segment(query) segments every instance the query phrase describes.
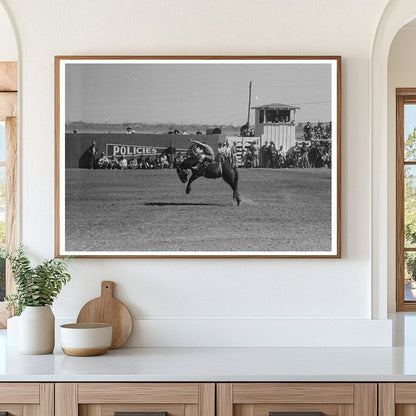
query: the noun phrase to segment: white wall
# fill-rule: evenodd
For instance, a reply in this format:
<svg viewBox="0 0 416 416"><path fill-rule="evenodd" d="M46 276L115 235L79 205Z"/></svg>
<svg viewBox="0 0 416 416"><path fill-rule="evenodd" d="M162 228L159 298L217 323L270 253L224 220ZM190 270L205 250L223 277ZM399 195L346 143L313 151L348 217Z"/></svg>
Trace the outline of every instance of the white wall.
<svg viewBox="0 0 416 416"><path fill-rule="evenodd" d="M0 6L0 61L18 61L18 54L16 40L12 25L10 20L4 8Z"/></svg>
<svg viewBox="0 0 416 416"><path fill-rule="evenodd" d="M21 42L21 109L20 142L22 186L20 195L22 203L21 240L39 257L52 257L54 252L54 55L149 55L153 54L274 55L341 55L343 60L342 163L342 259L162 260L120 259L73 259L71 269L73 278L56 302L54 309L59 318L73 320L83 303L99 294L100 280L113 279L117 285L117 296L127 304L137 320L135 336L129 345L385 345L391 344L390 323L386 321L387 303L385 298L378 299L377 320L372 320L371 237L370 57L374 34L387 0L300 0L293 2L279 0L247 1L237 0L206 0L124 1L100 0L0 0L11 11Z"/></svg>
<svg viewBox="0 0 416 416"><path fill-rule="evenodd" d="M403 27L397 34L394 39L390 49L388 65L388 159L387 167L388 177L389 208L388 206L389 218L389 227L388 231L389 239L389 269L388 267L389 285L388 308L390 312L394 312L396 307L395 300L396 291L395 284L395 270L396 266L395 257L395 234L396 230L395 225L395 196L396 188L395 179L396 157L396 121L395 117L396 111L396 88L416 88L416 51L414 46L416 41L416 26Z"/></svg>

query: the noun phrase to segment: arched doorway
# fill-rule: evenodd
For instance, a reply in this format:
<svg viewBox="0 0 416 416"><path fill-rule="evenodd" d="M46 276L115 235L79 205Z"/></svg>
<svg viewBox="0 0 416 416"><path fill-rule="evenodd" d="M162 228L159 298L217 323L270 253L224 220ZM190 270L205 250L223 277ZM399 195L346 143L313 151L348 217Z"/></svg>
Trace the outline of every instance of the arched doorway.
<svg viewBox="0 0 416 416"><path fill-rule="evenodd" d="M380 19L373 45L371 59L371 132L372 140L371 161L372 181L371 194L372 212L371 261L372 273L372 317L378 319L386 319L388 310L387 300L396 285L392 285L392 271L395 267L395 168L389 155L390 143L392 139L389 134L389 112L388 61L390 48L397 33L400 29L416 17L416 3L412 0L396 0L389 3Z"/></svg>
<svg viewBox="0 0 416 416"><path fill-rule="evenodd" d="M396 270L389 266L388 276L396 276L396 291L391 287L394 279L389 279L389 311L416 311L416 255L414 244L416 236L413 217L415 208L414 193L415 184L413 179L416 172L413 144L415 136L414 131L416 124L416 106L415 102L416 86L416 55L412 53L416 38L416 22L412 21L398 31L391 45L388 64L388 166L393 166L396 161L396 229L388 230L389 235L397 237L387 239L392 247L388 247L390 253L396 248ZM395 207L389 207L389 212L393 212ZM389 189L393 188L393 184L388 183ZM391 220L389 226L393 225L395 221ZM393 137L396 137L396 147L394 142ZM396 242L396 247L392 243Z"/></svg>

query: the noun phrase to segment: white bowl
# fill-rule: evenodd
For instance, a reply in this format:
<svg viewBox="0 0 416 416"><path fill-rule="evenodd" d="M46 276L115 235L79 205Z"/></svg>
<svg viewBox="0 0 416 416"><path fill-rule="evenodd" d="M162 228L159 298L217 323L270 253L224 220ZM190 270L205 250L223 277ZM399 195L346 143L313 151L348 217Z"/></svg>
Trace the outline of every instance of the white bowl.
<svg viewBox="0 0 416 416"><path fill-rule="evenodd" d="M61 348L65 354L75 356L91 356L105 353L111 346L112 336L112 326L105 323L72 323L70 324L61 325L60 330L60 334Z"/></svg>

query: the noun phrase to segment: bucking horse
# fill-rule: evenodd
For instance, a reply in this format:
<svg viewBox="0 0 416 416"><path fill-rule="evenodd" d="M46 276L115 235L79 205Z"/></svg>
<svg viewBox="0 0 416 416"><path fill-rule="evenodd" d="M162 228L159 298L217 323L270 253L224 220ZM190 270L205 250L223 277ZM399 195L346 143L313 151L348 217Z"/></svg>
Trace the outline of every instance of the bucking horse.
<svg viewBox="0 0 416 416"><path fill-rule="evenodd" d="M212 179L222 178L233 190L233 198L239 206L241 201L238 188L239 173L237 167L233 167L231 166L220 158L215 161L209 163L205 163L195 169L194 167L196 160L191 157L187 157L177 168L177 173L182 183L188 182L186 188L186 194L191 193L191 184L200 177ZM190 173L191 175L188 180Z"/></svg>

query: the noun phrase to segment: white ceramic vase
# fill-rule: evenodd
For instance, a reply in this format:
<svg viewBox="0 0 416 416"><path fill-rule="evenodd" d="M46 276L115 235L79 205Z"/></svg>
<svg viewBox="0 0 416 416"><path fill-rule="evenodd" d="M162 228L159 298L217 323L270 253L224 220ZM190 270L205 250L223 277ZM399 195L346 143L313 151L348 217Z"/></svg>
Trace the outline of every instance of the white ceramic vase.
<svg viewBox="0 0 416 416"><path fill-rule="evenodd" d="M50 306L26 306L21 315L19 321L19 351L24 354L48 354L53 352L55 339L55 318Z"/></svg>

